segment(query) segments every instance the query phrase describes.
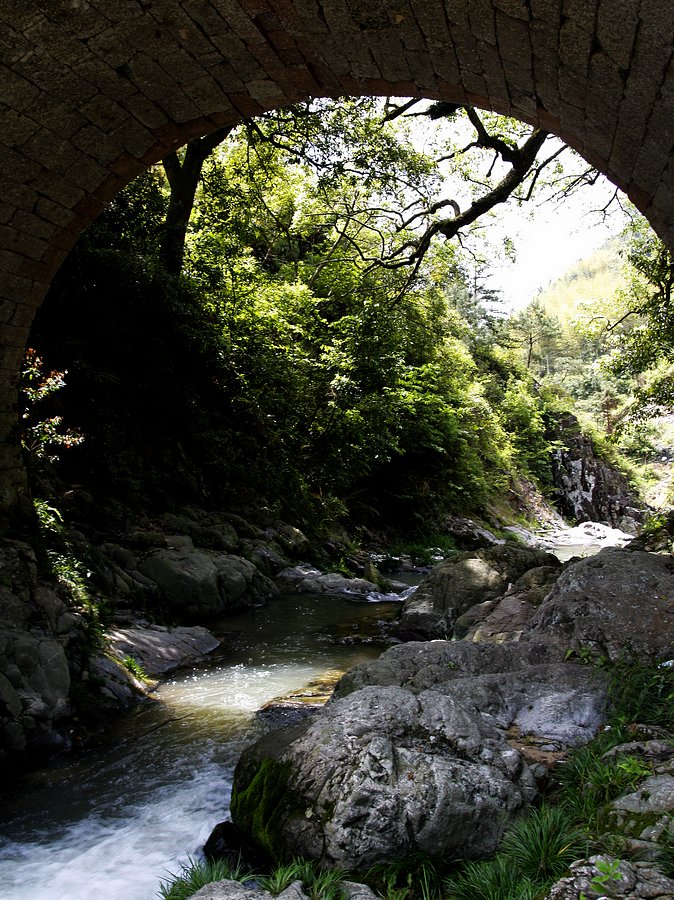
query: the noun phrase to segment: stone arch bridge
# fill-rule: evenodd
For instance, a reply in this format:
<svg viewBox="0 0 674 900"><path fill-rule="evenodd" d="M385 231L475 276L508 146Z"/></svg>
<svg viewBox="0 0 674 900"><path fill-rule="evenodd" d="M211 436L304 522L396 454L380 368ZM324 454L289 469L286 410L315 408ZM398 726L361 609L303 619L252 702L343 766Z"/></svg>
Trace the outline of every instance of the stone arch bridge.
<svg viewBox="0 0 674 900"><path fill-rule="evenodd" d="M193 138L264 111L313 96L368 95L420 96L473 105L511 115L556 133L627 192L665 241L674 248L674 4L661 0L0 0L0 179L0 530L27 507L27 493L16 435L16 380L30 324L56 270L80 232L123 185L152 163Z"/></svg>

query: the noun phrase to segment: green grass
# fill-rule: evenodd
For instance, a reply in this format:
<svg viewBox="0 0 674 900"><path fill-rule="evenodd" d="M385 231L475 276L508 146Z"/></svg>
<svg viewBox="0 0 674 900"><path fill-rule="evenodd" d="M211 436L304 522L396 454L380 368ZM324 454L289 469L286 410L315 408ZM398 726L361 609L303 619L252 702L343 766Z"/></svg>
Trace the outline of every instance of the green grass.
<svg viewBox="0 0 674 900"><path fill-rule="evenodd" d="M394 543L389 549L389 553L392 557L409 556L415 565L433 565L457 552L456 544L453 538L447 534L440 533L423 536L411 541Z"/></svg>
<svg viewBox="0 0 674 900"><path fill-rule="evenodd" d="M148 681L148 676L147 674L139 662L134 657L127 655L122 659L122 664L133 676L139 680L144 681Z"/></svg>
<svg viewBox="0 0 674 900"><path fill-rule="evenodd" d="M466 862L456 874L447 878L444 883L445 897L452 900L534 900L540 890L537 885L526 879L517 879L504 856L499 854L494 859L482 862Z"/></svg>
<svg viewBox="0 0 674 900"><path fill-rule="evenodd" d="M177 874L169 873L169 878L160 885L158 896L165 900L185 900L193 895L202 887L213 882L225 880L232 880L244 883L253 879L253 876L246 872L239 866L233 866L225 860L209 861L196 861L189 858L188 863L181 866L181 871Z"/></svg>
<svg viewBox="0 0 674 900"><path fill-rule="evenodd" d="M296 858L290 862L276 867L270 875L257 879L262 888L275 896L281 893L295 881L301 881L308 896L313 900L340 900L342 893L341 883L349 877L342 869L322 869L313 861Z"/></svg>

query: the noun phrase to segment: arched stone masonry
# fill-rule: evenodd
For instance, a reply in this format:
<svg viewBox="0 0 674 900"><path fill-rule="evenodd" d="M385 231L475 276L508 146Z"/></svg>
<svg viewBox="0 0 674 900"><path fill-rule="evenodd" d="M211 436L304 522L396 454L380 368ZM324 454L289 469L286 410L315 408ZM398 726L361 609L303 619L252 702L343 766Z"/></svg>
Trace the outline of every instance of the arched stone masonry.
<svg viewBox="0 0 674 900"><path fill-rule="evenodd" d="M32 318L63 258L79 234L116 192L147 166L190 139L247 116L314 96L369 95L421 96L475 105L513 116L556 133L623 189L666 241L674 248L674 5L655 0L45 0L0 0L0 185L0 528L28 502L16 435L17 374Z"/></svg>

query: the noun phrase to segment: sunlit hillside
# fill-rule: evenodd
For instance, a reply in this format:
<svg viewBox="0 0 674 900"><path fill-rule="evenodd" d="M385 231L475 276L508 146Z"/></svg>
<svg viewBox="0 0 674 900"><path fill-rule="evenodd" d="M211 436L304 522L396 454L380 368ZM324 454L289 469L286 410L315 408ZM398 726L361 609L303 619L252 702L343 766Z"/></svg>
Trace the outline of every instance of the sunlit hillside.
<svg viewBox="0 0 674 900"><path fill-rule="evenodd" d="M561 277L552 283L537 296L547 312L559 319L563 327L576 316L579 304L599 299L610 299L622 284L621 272L624 262L620 254L620 239L615 237L587 257L581 260Z"/></svg>

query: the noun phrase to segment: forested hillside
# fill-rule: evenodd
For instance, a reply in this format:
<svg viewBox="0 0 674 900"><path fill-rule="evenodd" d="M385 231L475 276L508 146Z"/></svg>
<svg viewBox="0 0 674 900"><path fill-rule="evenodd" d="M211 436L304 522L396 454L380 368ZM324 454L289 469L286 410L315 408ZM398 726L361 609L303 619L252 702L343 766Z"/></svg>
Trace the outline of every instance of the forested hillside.
<svg viewBox="0 0 674 900"><path fill-rule="evenodd" d="M26 368L24 441L31 459L37 497L54 490L55 477L132 508L173 508L188 502L212 506L263 504L309 528L329 519L411 533L431 529L447 510L478 512L505 493L518 474L545 490L550 480L550 418L571 405L588 409L611 432L615 391L626 391L631 372L607 376L596 362L607 344L590 326L561 313L568 300L541 300L507 324L494 311L494 297L475 276L485 247L471 237L472 224L513 191L530 193L546 166L532 163L545 138L517 123L440 104L423 113L429 120L466 121L423 148L402 111L370 100L289 109L190 145L128 186L81 239L62 270L35 324ZM438 175L438 159L453 165L451 188Z"/></svg>
<svg viewBox="0 0 674 900"><path fill-rule="evenodd" d="M521 358L550 395L578 415L585 429L594 435L598 447L640 481L644 490L656 490L649 498L657 507L672 500L654 486L667 473L674 437L671 384L672 366L671 262L644 222L636 221L623 234L583 260L538 295L527 308L510 320L508 326L513 346L519 346Z"/></svg>

